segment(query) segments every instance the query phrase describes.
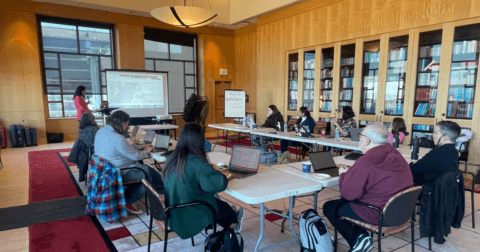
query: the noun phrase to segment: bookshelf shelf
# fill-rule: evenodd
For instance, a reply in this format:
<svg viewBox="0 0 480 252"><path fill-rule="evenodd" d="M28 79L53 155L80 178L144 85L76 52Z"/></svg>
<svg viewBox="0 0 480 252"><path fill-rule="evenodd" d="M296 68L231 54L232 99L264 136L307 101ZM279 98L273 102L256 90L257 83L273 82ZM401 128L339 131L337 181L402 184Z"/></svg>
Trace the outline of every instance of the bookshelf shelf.
<svg viewBox="0 0 480 252"><path fill-rule="evenodd" d="M415 138L420 138L424 137L429 139L433 139L433 135L434 127L433 125L429 125L413 124L412 127L412 140Z"/></svg>
<svg viewBox="0 0 480 252"><path fill-rule="evenodd" d="M376 110L376 106L378 86L378 76L380 39L375 41L364 42L363 62L362 77L362 82L360 114L375 114Z"/></svg>
<svg viewBox="0 0 480 252"><path fill-rule="evenodd" d="M333 47L330 48L323 48L321 52L321 80L320 93L319 100L320 98L319 105L319 112L331 112L332 97L333 73L334 51Z"/></svg>
<svg viewBox="0 0 480 252"><path fill-rule="evenodd" d="M339 98L338 111L340 111L343 106L352 106L353 92L354 69L355 69L354 62L355 64L355 44L345 45L341 46L341 62L340 73L339 94Z"/></svg>
<svg viewBox="0 0 480 252"><path fill-rule="evenodd" d="M289 54L288 59L289 57L289 75L288 92L288 110L297 110L298 85L298 53L292 53L294 54Z"/></svg>

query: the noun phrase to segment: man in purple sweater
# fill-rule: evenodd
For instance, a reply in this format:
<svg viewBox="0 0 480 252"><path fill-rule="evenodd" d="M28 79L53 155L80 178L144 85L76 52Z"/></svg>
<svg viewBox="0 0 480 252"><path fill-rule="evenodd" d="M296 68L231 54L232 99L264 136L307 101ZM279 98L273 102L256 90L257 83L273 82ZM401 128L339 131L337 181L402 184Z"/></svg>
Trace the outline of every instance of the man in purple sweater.
<svg viewBox="0 0 480 252"><path fill-rule="evenodd" d="M378 124L370 124L359 134L360 140L359 145L364 155L358 159L352 167L339 169L340 178L339 183L340 191L342 199L326 202L323 207L323 212L332 224L338 221L338 230L348 243L352 249L350 251L356 252L363 251L367 252L373 249L373 241L365 229L361 228L343 220L336 220L334 215L336 206L345 202L355 200L378 207L382 209L391 197L397 193L413 186L413 177L409 166L405 159L389 142L388 130L384 125ZM379 214L374 210L355 204L345 203L339 209L339 216L343 216L377 225L378 223Z"/></svg>

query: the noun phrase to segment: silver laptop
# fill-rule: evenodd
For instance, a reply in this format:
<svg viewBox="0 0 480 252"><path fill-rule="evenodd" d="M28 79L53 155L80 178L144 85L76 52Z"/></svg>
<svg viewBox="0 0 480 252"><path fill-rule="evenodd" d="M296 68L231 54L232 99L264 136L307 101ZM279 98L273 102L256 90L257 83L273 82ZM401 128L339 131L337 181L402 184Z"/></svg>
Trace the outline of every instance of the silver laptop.
<svg viewBox="0 0 480 252"><path fill-rule="evenodd" d="M134 148L137 150L142 150L144 149L143 145L146 144L151 144L155 135L155 131L153 130L148 130L146 134L143 141L136 145L134 145Z"/></svg>
<svg viewBox="0 0 480 252"><path fill-rule="evenodd" d="M324 173L329 175L333 177L335 177L339 176L338 172L338 168L330 152L328 151L323 151L319 152L312 152L308 154L309 157L312 164L312 167L315 173Z"/></svg>
<svg viewBox="0 0 480 252"><path fill-rule="evenodd" d="M170 141L170 135L163 135L157 134L157 135L154 148L152 151L153 152L159 152L168 151L168 149Z"/></svg>
<svg viewBox="0 0 480 252"><path fill-rule="evenodd" d="M350 128L350 136L352 141L356 142L360 141L358 134L362 132L363 130L363 128Z"/></svg>
<svg viewBox="0 0 480 252"><path fill-rule="evenodd" d="M229 165L227 169L220 170L226 176L232 175L234 179L235 178L242 179L257 174L260 162L262 152L261 148L254 148L242 146L233 146L232 153Z"/></svg>

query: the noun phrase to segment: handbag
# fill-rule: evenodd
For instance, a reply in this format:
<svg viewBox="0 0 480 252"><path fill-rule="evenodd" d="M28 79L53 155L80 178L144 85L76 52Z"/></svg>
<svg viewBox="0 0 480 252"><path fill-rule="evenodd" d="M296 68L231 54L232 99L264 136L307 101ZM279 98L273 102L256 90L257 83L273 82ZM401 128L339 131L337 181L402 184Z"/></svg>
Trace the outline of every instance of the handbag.
<svg viewBox="0 0 480 252"><path fill-rule="evenodd" d="M278 164L288 164L290 162L291 158L291 153L288 151L283 152L278 158L277 161Z"/></svg>
<svg viewBox="0 0 480 252"><path fill-rule="evenodd" d="M243 238L239 233L235 233L231 227L227 227L229 228L224 229L220 232L214 233L208 236L205 241L204 252L243 252L244 246Z"/></svg>

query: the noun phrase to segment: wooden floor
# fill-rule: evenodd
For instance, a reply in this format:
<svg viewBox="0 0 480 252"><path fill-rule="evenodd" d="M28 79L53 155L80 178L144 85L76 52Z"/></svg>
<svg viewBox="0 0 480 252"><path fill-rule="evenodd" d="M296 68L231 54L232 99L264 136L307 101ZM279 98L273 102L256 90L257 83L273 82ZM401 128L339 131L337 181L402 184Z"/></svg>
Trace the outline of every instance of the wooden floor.
<svg viewBox="0 0 480 252"><path fill-rule="evenodd" d="M2 149L1 152L2 161L4 166L2 170L0 170L0 208L10 207L28 204L29 176L28 151L38 151L52 149L70 148L73 146L73 142L66 142L59 144L51 144L34 147L12 148ZM29 239L28 228L17 229L0 232L0 252L6 252L29 251Z"/></svg>

